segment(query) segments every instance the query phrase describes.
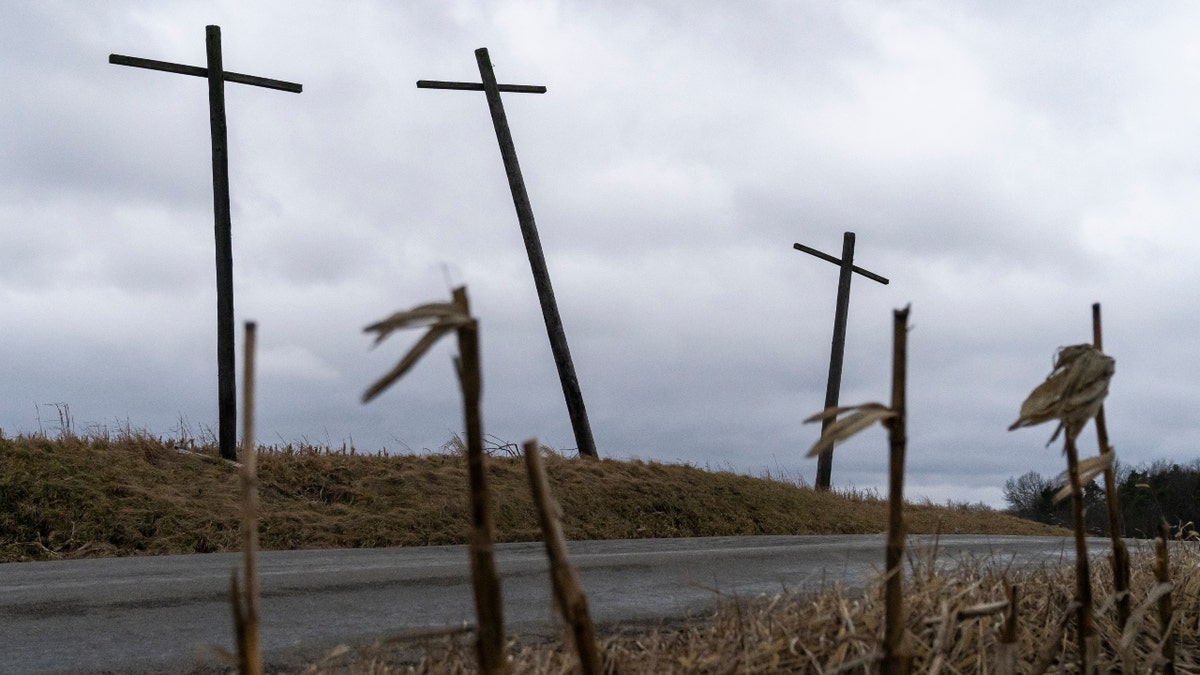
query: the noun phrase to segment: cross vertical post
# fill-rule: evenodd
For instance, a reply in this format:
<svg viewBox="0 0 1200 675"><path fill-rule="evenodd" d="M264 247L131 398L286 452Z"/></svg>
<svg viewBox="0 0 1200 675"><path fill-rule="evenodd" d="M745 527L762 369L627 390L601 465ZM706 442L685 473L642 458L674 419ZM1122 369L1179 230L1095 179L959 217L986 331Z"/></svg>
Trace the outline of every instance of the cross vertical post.
<svg viewBox="0 0 1200 675"><path fill-rule="evenodd" d="M845 338L852 274L857 273L885 285L889 283L888 279L853 265L855 240L855 234L851 232L844 232L842 256L838 258L798 243L794 244L794 248L838 265L840 269L838 290L836 300L834 325L825 401L825 408L837 407L839 400L845 345ZM832 455L834 450L830 448L819 455L815 487L819 490L829 490L831 486ZM822 421L822 434L836 420L832 416Z"/></svg>
<svg viewBox="0 0 1200 675"><path fill-rule="evenodd" d="M475 52L482 83L452 82L421 80L416 83L418 88L484 91L488 103L540 303L543 316L579 453L584 456L595 458L598 454L555 297L527 191L524 182L501 97L500 92L545 93L546 88L542 86L498 84L487 49L479 48Z"/></svg>
<svg viewBox="0 0 1200 675"><path fill-rule="evenodd" d="M294 83L225 71L223 67L220 26L206 26L206 41L207 67L203 68L115 54L109 56L109 63L202 77L208 79L213 175L217 316L218 404L219 420L218 441L221 457L232 460L237 458L236 428L237 414L235 366L231 223L229 188L227 126L225 109L224 82L228 81L297 93L302 92L302 85Z"/></svg>
<svg viewBox="0 0 1200 675"><path fill-rule="evenodd" d="M213 175L215 252L217 303L217 333L219 444L222 456L226 456L226 448L236 448L236 423L237 417L234 329L233 273L228 164L227 125L225 107L223 65L220 30L218 26L207 26L206 31L206 43Z"/></svg>

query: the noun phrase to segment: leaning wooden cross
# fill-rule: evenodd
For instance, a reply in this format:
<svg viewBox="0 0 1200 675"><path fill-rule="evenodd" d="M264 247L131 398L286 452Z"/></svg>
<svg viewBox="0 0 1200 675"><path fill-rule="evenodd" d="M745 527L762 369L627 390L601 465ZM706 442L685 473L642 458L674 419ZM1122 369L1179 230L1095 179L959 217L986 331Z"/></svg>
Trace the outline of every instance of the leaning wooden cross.
<svg viewBox="0 0 1200 675"><path fill-rule="evenodd" d="M836 300L835 318L825 403L825 409L837 407L839 399L841 378L845 343L845 335L852 273L856 273L885 285L889 283L888 279L853 264L855 235L853 232L844 232L843 250L841 259L795 242L794 248L840 266L839 283ZM815 487L820 490L829 490L831 485L832 446L819 455ZM835 417L829 417L822 420L822 435L835 422Z"/></svg>
<svg viewBox="0 0 1200 675"><path fill-rule="evenodd" d="M421 80L417 82L417 88L481 91L485 92L499 144L541 307L579 453L584 456L594 457L598 455L550 279L531 205L524 183L500 94L502 92L527 93L546 93L546 86L498 84L486 48L479 48L475 52L482 83Z"/></svg>
<svg viewBox="0 0 1200 675"><path fill-rule="evenodd" d="M231 72L223 70L220 31L219 26L211 25L206 27L207 67L192 66L114 54L109 55L109 63L201 77L208 79L212 154L216 256L218 389L219 425L218 438L221 457L236 460L236 397L231 227L228 166L228 151L224 91L226 81L297 93L303 91L300 84Z"/></svg>

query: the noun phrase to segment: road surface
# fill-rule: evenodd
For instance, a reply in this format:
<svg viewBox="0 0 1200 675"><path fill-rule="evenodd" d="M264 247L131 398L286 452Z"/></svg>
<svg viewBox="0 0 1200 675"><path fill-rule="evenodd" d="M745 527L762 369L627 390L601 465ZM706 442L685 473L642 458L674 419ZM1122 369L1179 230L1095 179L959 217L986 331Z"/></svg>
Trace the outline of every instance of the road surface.
<svg viewBox="0 0 1200 675"><path fill-rule="evenodd" d="M232 649L232 620L228 594L231 570L240 563L239 553L0 564L0 673L205 672L221 665L216 648ZM337 645L410 632L474 623L466 549L460 546L379 549L263 552L260 557L262 640L266 660L273 665L296 665ZM721 595L753 596L782 590L815 590L838 579L855 588L881 568L885 541L878 535L840 536L776 536L571 542L570 555L582 578L594 621L599 623L680 617L708 606ZM539 542L497 546L508 633L544 631L551 619L544 547ZM1068 563L1074 558L1072 541L1056 537L952 536L939 539L939 560L947 563L964 554L1019 565ZM1090 540L1091 553L1107 552L1106 540ZM931 539L913 536L909 546L929 546Z"/></svg>

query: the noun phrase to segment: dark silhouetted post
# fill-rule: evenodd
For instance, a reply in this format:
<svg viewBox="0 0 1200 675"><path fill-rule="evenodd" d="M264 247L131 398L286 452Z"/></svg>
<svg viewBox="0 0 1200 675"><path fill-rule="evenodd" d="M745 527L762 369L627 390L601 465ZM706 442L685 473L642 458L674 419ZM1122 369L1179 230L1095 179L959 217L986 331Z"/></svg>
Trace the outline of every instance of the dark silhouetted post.
<svg viewBox="0 0 1200 675"><path fill-rule="evenodd" d="M218 438L221 457L236 460L236 396L231 228L226 117L223 84L227 81L297 93L303 91L300 84L229 72L223 69L220 31L219 26L206 26L207 67L197 67L114 54L109 55L110 63L207 78L209 86L210 124L212 148L215 241L216 245L217 335L219 427Z"/></svg>
<svg viewBox="0 0 1200 675"><path fill-rule="evenodd" d="M1131 606L1129 590L1130 580L1130 562L1128 550L1125 544L1119 506L1119 492L1114 467L1110 464L1104 471L1106 506L1112 545L1112 559L1114 592L1116 597L1117 621L1118 628L1123 631L1131 615ZM1109 444L1104 408L1102 404L1096 415L1095 422L1100 454L1112 453L1113 449ZM1103 351L1101 313L1101 303L1092 303L1093 345L1098 350Z"/></svg>
<svg viewBox="0 0 1200 675"><path fill-rule="evenodd" d="M483 83L431 81L422 79L416 83L418 88L484 91L488 103L500 148L540 303L544 320L580 455L596 458L598 455L547 268L530 201L526 190L500 94L504 92L529 93L546 93L545 86L497 84L487 49L479 48L475 53Z"/></svg>
<svg viewBox="0 0 1200 675"><path fill-rule="evenodd" d="M845 337L852 273L857 273L885 285L889 283L888 279L853 265L855 237L853 232L844 232L842 255L841 259L795 242L794 248L840 266L839 284L836 301L835 317L825 403L826 408L838 406L845 342ZM820 490L827 490L831 487L832 447L819 456L815 487ZM822 421L822 433L836 420L833 416Z"/></svg>
<svg viewBox="0 0 1200 675"><path fill-rule="evenodd" d="M891 409L896 415L883 423L889 428L889 510L885 564L885 588L884 653L880 672L884 675L906 675L911 672L911 657L903 646L904 627L903 565L906 533L903 516L904 503L903 494L906 447L907 334L910 307L894 311L892 395Z"/></svg>

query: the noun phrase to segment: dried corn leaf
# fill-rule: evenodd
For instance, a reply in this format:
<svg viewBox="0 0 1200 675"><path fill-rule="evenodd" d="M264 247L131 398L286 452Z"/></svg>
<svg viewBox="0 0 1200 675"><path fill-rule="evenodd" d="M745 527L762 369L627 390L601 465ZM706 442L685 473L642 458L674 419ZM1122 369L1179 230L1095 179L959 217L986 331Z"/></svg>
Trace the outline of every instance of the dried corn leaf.
<svg viewBox="0 0 1200 675"><path fill-rule="evenodd" d="M1142 628L1142 624L1148 611L1155 607L1159 599L1172 592L1174 585L1170 582L1161 582L1154 585L1143 600L1131 615L1122 634L1120 643L1121 649L1129 649L1137 638Z"/></svg>
<svg viewBox="0 0 1200 675"><path fill-rule="evenodd" d="M1059 424L1048 443L1053 442L1064 429L1073 438L1090 419L1098 413L1108 392L1109 383L1114 372L1114 360L1087 343L1061 348L1058 353L1054 369L1047 379L1036 387L1022 404L1017 420L1009 427L1009 431L1026 426L1031 426L1057 419Z"/></svg>
<svg viewBox="0 0 1200 675"><path fill-rule="evenodd" d="M1056 503L1069 497L1073 493L1072 487L1068 481L1055 493L1052 499L1052 503ZM1081 486L1083 483L1081 479Z"/></svg>
<svg viewBox="0 0 1200 675"><path fill-rule="evenodd" d="M1082 460L1077 463L1077 470L1081 487L1090 482L1114 464L1115 453L1110 452ZM1057 476L1056 481L1065 485L1053 497L1054 502L1067 498L1071 493L1071 487L1069 481L1069 469Z"/></svg>
<svg viewBox="0 0 1200 675"><path fill-rule="evenodd" d="M978 604L970 607L961 608L957 611L956 615L959 620L991 615L1007 610L1009 604L1009 600L999 600L991 602Z"/></svg>
<svg viewBox="0 0 1200 675"><path fill-rule="evenodd" d="M923 625L928 626L944 625L948 622L955 623L960 621L965 618L972 618L982 615L974 610L978 607L986 607L996 603L986 603L986 605L980 605L975 607L955 608L952 610L947 606L943 606L938 614L927 617L923 620ZM1007 601L999 601L1003 606L999 609L1003 609L1007 607ZM985 611L983 614L992 614L1000 610Z"/></svg>
<svg viewBox="0 0 1200 675"><path fill-rule="evenodd" d="M1061 424L1049 441L1052 442L1056 438L1059 432L1065 429L1070 436L1075 437L1087 422L1098 414L1108 393L1109 383L1114 373L1114 360L1098 350L1092 349L1079 354L1068 367L1060 414Z"/></svg>
<svg viewBox="0 0 1200 675"><path fill-rule="evenodd" d="M874 403L845 406L829 407L804 419L802 423L810 423L822 421L828 418L835 417L846 412L859 409L868 406L882 406L882 404Z"/></svg>
<svg viewBox="0 0 1200 675"><path fill-rule="evenodd" d="M1018 419L1007 429L1011 431L1021 427L1036 425L1057 418L1059 410L1059 404L1065 384L1065 378L1060 371L1057 371L1035 388L1021 405Z"/></svg>
<svg viewBox="0 0 1200 675"><path fill-rule="evenodd" d="M1061 347L1057 350L1054 368L1057 370L1069 367L1075 361L1080 357L1088 353L1096 350L1095 346L1089 342L1069 346Z"/></svg>
<svg viewBox="0 0 1200 675"><path fill-rule="evenodd" d="M472 320L456 303L431 303L419 306L408 311L396 313L386 319L367 326L363 331L369 333L373 332L378 333L375 341L376 345L383 341L386 337L396 330L421 326L428 324L432 326L444 326L452 328L465 325Z"/></svg>
<svg viewBox="0 0 1200 675"><path fill-rule="evenodd" d="M427 326L429 330L409 351L394 368L368 388L363 397L363 403L369 402L411 369L428 350L442 337L453 330L471 325L474 321L469 312L464 287L455 291L452 302L422 304L408 311L398 312L387 318L366 327L363 332L376 333L375 345L379 344L394 331L407 328Z"/></svg>
<svg viewBox="0 0 1200 675"><path fill-rule="evenodd" d="M832 448L835 443L842 441L877 422L896 417L896 413L891 409L879 403L871 403L839 408L829 408L805 420L806 423L830 418L843 412L854 411L849 415L837 420L830 425L806 455L808 457L814 457Z"/></svg>
<svg viewBox="0 0 1200 675"><path fill-rule="evenodd" d="M427 351L442 337L452 331L453 326L443 326L439 324L432 327L413 347L394 368L369 387L363 395L363 403L368 402L377 396L412 368Z"/></svg>

